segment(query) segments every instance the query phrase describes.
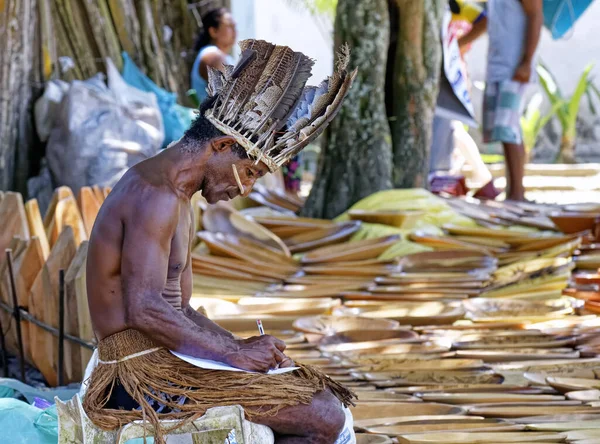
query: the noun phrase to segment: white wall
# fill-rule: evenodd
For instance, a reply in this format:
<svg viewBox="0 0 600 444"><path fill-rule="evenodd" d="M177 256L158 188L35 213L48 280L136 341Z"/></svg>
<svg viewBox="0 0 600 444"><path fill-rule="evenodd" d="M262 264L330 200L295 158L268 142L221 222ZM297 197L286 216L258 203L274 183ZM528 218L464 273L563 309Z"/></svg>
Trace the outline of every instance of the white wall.
<svg viewBox="0 0 600 444"><path fill-rule="evenodd" d="M325 29L319 26L317 21L307 12L300 7L292 7L293 0L232 0L232 13L238 25L238 37L241 41L246 38L253 38L266 40L275 43L289 46L293 49L301 52L316 60L313 70L313 77L308 81L312 84L317 84L332 73L333 61L333 50L330 36L331 28Z"/></svg>
<svg viewBox="0 0 600 444"><path fill-rule="evenodd" d="M255 38L255 9L254 0L231 0L231 11L237 26L238 40L242 40L250 38ZM237 56L237 48L234 48L235 55Z"/></svg>

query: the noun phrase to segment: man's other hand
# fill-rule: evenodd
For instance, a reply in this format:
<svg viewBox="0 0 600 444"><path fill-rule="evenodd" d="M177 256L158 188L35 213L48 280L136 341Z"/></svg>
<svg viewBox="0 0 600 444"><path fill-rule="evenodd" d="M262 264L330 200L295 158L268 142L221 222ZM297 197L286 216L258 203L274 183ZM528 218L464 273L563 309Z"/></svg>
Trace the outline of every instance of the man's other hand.
<svg viewBox="0 0 600 444"><path fill-rule="evenodd" d="M529 83L531 76L531 62L522 62L517 68L513 77L514 81L522 83Z"/></svg>
<svg viewBox="0 0 600 444"><path fill-rule="evenodd" d="M229 354L225 358L225 362L234 367L245 370L265 373L272 369L280 367L289 367L292 362L284 353L286 346L284 342L274 337L267 335L253 337L236 341L238 347L237 351Z"/></svg>

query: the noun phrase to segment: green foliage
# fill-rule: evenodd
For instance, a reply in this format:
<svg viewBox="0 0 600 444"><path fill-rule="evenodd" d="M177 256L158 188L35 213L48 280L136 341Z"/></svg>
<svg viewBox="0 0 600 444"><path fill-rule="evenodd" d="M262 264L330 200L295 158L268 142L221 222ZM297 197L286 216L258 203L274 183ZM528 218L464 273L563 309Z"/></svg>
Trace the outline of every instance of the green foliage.
<svg viewBox="0 0 600 444"><path fill-rule="evenodd" d="M489 164L502 163L504 162L504 155L500 154L488 154L482 153L481 156L482 159L485 164Z"/></svg>
<svg viewBox="0 0 600 444"><path fill-rule="evenodd" d="M287 0L289 4L303 8L309 11L312 15L320 14L324 14L328 16L333 20L335 16L335 13L337 5L337 0Z"/></svg>
<svg viewBox="0 0 600 444"><path fill-rule="evenodd" d="M562 139L561 148L559 154L559 159L572 159L577 132L576 124L582 98L589 90L592 84L589 76L594 64L589 64L582 73L573 94L570 98L565 98L560 89L554 77L548 69L541 63L537 68L537 72L540 78L540 82L544 90L561 125L562 131Z"/></svg>
<svg viewBox="0 0 600 444"><path fill-rule="evenodd" d="M314 10L320 13L328 14L332 17L334 17L337 4L337 0L304 0L313 5Z"/></svg>
<svg viewBox="0 0 600 444"><path fill-rule="evenodd" d="M194 108L199 108L200 104L200 101L197 94L196 90L192 89L189 89L186 94L189 99L191 102Z"/></svg>
<svg viewBox="0 0 600 444"><path fill-rule="evenodd" d="M536 93L530 101L526 108L524 115L521 118L521 124L523 135L524 146L528 154L533 150L541 131L551 119L564 104L564 100L560 100L553 104L550 112L543 116L541 112L542 97L540 93Z"/></svg>

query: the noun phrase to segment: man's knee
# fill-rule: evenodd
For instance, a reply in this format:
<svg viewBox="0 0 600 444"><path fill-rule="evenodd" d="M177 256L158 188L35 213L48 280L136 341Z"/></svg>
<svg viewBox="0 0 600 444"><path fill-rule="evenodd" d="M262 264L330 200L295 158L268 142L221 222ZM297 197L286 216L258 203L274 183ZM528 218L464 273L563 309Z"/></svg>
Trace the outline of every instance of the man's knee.
<svg viewBox="0 0 600 444"><path fill-rule="evenodd" d="M343 430L345 423L345 414L342 406L338 399L330 393L327 392L327 395L323 397L320 408L314 413L320 416L315 422L317 426L315 432L316 442L326 444L333 444Z"/></svg>

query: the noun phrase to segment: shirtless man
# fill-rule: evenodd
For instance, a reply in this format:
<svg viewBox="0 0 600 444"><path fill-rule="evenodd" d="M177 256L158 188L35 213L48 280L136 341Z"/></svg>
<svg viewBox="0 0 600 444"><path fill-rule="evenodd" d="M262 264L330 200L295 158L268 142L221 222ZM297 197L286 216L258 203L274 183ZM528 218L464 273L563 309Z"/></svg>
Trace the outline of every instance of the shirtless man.
<svg viewBox="0 0 600 444"><path fill-rule="evenodd" d="M199 190L210 204L249 193L258 178L281 167L321 133L338 112L356 74L346 70L349 58L347 47L342 49L335 73L318 88L306 87L313 61L303 54L264 41L246 40L240 43L242 52L237 66L223 71L211 69L208 88L209 98L202 104L199 117L178 143L129 170L111 191L98 214L90 239L87 262L87 289L92 321L98 339L97 364L88 380L83 406L90 420L103 429L115 430L134 420L147 420L154 427L155 443L164 444L164 431L159 420L191 421L199 417L210 407L240 405L249 419L272 428L278 443L334 444L343 430L340 442L350 442L344 427L346 414L342 407L351 405L356 395L315 368L292 362L284 353L285 343L269 335L240 340L191 308L192 282L191 243L194 235L190 199ZM170 350L190 356L222 362L248 372L215 371L197 367L172 354ZM292 366L298 368L285 374L263 374L271 369Z"/></svg>
<svg viewBox="0 0 600 444"><path fill-rule="evenodd" d="M157 155L131 168L111 191L98 214L90 240L87 264L87 287L93 326L99 341L121 331L133 329L143 333L157 344L181 353L222 362L238 368L258 372L294 364L284 355L285 343L267 335L243 340L238 339L189 306L192 290L191 243L194 235L190 199L199 189L209 203L232 199L241 193L231 167L235 166L244 189L248 194L257 179L269 171L262 162L255 164L232 137L223 135L201 116L180 142ZM269 426L277 435L279 443L333 443L343 428L345 417L340 401L329 391L321 391L315 395L310 405L298 405L282 409L276 416L256 417L253 421ZM138 407L123 390L113 390L108 408L134 408ZM181 307L171 302L181 295Z"/></svg>

